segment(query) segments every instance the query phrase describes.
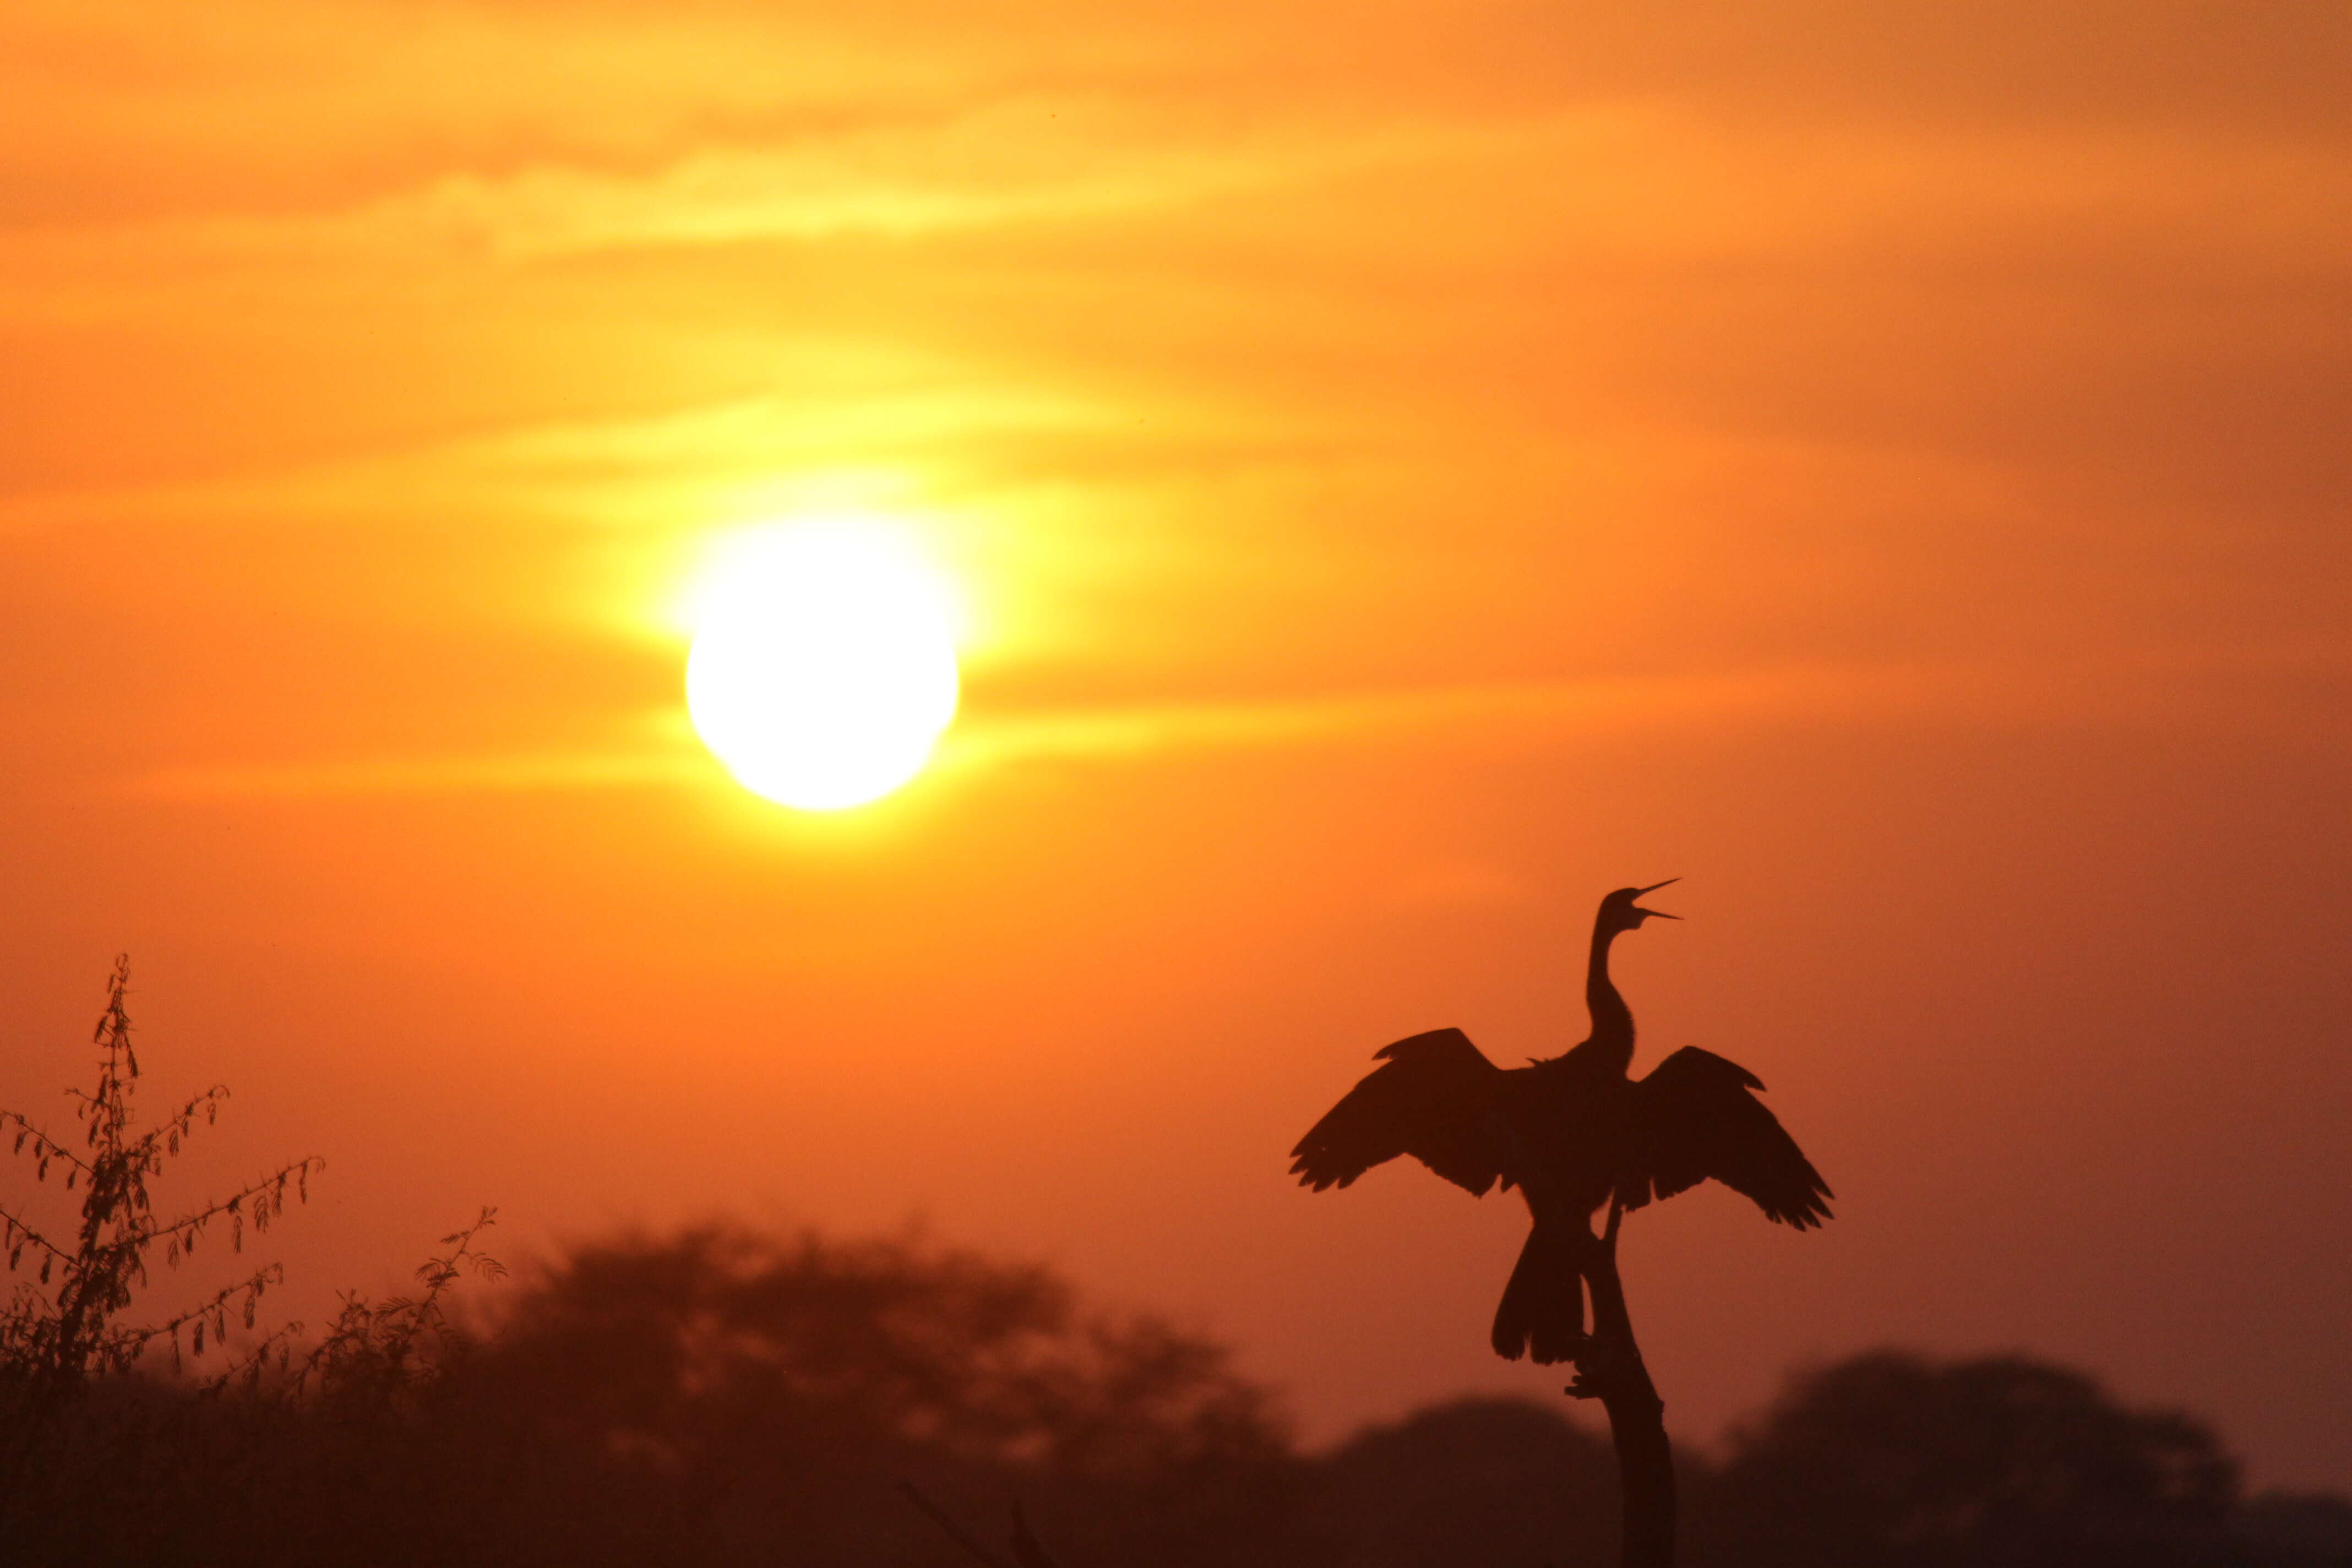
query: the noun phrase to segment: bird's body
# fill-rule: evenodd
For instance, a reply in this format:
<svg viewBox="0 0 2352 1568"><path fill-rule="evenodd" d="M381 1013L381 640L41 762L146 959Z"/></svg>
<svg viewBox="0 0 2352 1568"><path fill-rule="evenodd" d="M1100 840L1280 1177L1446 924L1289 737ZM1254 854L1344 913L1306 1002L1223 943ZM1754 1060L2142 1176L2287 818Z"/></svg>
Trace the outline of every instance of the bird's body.
<svg viewBox="0 0 2352 1568"><path fill-rule="evenodd" d="M1743 1068L1697 1047L1685 1047L1638 1081L1628 1077L1634 1048L1633 1016L1609 976L1608 955L1615 937L1659 913L1635 903L1649 889L1622 889L1605 898L1596 919L1586 981L1591 1035L1564 1055L1508 1070L1496 1068L1459 1029L1438 1029L1399 1041L1377 1054L1385 1062L1339 1101L1294 1148L1293 1173L1315 1190L1349 1185L1370 1167L1407 1152L1477 1196L1497 1184L1518 1187L1529 1206L1533 1227L1496 1311L1492 1342L1499 1354L1552 1362L1574 1358L1585 1342L1581 1278L1593 1239L1590 1219L1605 1202L1632 1210L1713 1177L1752 1198L1770 1219L1805 1229L1828 1217L1826 1184L1753 1092L1764 1086Z"/></svg>

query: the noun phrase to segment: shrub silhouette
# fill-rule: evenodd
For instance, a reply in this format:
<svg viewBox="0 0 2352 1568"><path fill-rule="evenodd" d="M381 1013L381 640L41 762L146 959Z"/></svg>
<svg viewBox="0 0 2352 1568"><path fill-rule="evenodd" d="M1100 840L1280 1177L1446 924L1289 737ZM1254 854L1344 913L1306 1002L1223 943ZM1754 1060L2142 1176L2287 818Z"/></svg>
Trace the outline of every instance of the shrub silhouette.
<svg viewBox="0 0 2352 1568"><path fill-rule="evenodd" d="M1048 1273L908 1239L852 1242L766 1237L734 1225L706 1225L669 1237L631 1236L584 1245L528 1283L436 1392L436 1446L533 1489L544 1507L525 1510L522 1533L538 1534L557 1516L572 1521L564 1545L507 1537L502 1561L730 1561L783 1550L822 1563L954 1561L952 1551L896 1490L906 1480L968 1513L1025 1499L1040 1532L1070 1560L1140 1564L1297 1560L1286 1525L1302 1474L1264 1393L1233 1374L1223 1349L1151 1320L1083 1313L1067 1287Z"/></svg>
<svg viewBox="0 0 2352 1568"><path fill-rule="evenodd" d="M963 1556L898 1490L911 1481L971 1521L995 1521L1018 1499L1059 1558L1071 1564L1304 1563L1332 1562L1313 1533L1311 1467L1294 1453L1263 1392L1232 1373L1223 1349L1149 1319L1087 1313L1051 1274L907 1239L839 1242L710 1225L669 1237L624 1236L584 1245L538 1272L467 1336L408 1335L410 1376L294 1379L210 1393L128 1374L100 1380L58 1437L94 1462L47 1468L35 1512L49 1525L14 1536L11 1561L37 1563L454 1564L955 1563Z"/></svg>
<svg viewBox="0 0 2352 1568"><path fill-rule="evenodd" d="M65 1526L9 1535L7 1560L38 1566L226 1562L252 1564L880 1564L942 1568L970 1560L898 1492L908 1480L992 1542L1018 1499L1064 1568L1254 1565L1581 1567L1614 1558L1613 1472L1604 1440L1550 1408L1511 1400L1459 1400L1362 1433L1323 1457L1305 1458L1217 1348L1140 1319L1105 1319L1046 1273L908 1239L845 1242L712 1225L674 1235L612 1237L578 1247L536 1272L468 1337L424 1342L412 1380L199 1391L132 1374L96 1378L64 1433L93 1461L57 1474L40 1514ZM2236 1500L2234 1467L2207 1429L2183 1417L2124 1409L2082 1374L2015 1358L1942 1363L1882 1352L1809 1373L1734 1438L1718 1464L1691 1464L1689 1561L1699 1568L1780 1565L2232 1564L2232 1568L2340 1568L2352 1559L2352 1507L2333 1498Z"/></svg>
<svg viewBox="0 0 2352 1568"><path fill-rule="evenodd" d="M315 1351L299 1356L299 1324L244 1345L236 1376L194 1380L197 1328L216 1355L271 1270L141 1325L129 1321L151 1251L171 1263L213 1226L263 1223L316 1164L307 1160L173 1221L154 1218L145 1189L219 1091L135 1131L125 973L118 967L98 1035L102 1056L78 1148L14 1117L34 1177L71 1175L82 1223L53 1231L18 1201L0 1207L30 1264L0 1325L0 1561L32 1568L236 1563L243 1567L809 1564L943 1568L970 1559L900 1492L907 1483L992 1541L1017 1499L1064 1568L1582 1567L1615 1556L1614 1466L1603 1439L1549 1407L1495 1398L1454 1401L1362 1433L1320 1458L1298 1453L1266 1392L1236 1374L1223 1348L1150 1318L1091 1310L1053 1273L923 1241L771 1235L731 1222L587 1240L533 1269L493 1310L464 1310L455 1290L466 1274L496 1270L475 1245L490 1215L448 1238L404 1298L350 1297ZM1882 1351L1805 1373L1710 1462L1684 1457L1695 1568L2352 1568L2352 1504L2330 1496L2240 1500L2236 1466L2207 1426L2182 1415L2126 1409L2083 1373L2016 1357L1942 1363Z"/></svg>
<svg viewBox="0 0 2352 1568"><path fill-rule="evenodd" d="M0 1539L19 1562L60 1561L97 1544L83 1521L104 1521L107 1532L136 1531L158 1521L75 1511L66 1500L84 1498L96 1511L107 1489L144 1469L174 1468L172 1445L183 1436L184 1411L127 1376L152 1352L163 1348L173 1367L225 1349L232 1322L252 1330L262 1297L282 1276L277 1264L263 1266L151 1321L132 1321L129 1312L150 1283L152 1262L175 1268L216 1230L226 1230L230 1252L241 1253L247 1230L265 1232L322 1163L310 1157L284 1165L228 1195L168 1218L155 1213L148 1186L200 1126L212 1125L228 1091L215 1085L143 1131L134 1124L133 1103L141 1068L131 1036L128 961L118 957L92 1040L98 1052L92 1089L74 1094L81 1136L63 1141L21 1110L0 1110L0 1134L37 1187L58 1176L50 1208L74 1210L53 1218L19 1201L0 1205L0 1244L15 1285L0 1315ZM282 1339L264 1338L214 1380L215 1391L239 1373L257 1378L271 1350L285 1353Z"/></svg>
<svg viewBox="0 0 2352 1568"><path fill-rule="evenodd" d="M2016 1568L2181 1564L2242 1561L2242 1550L2227 1531L2239 1500L2237 1468L2205 1425L2179 1413L2126 1410L2084 1373L2014 1356L1937 1363L1898 1352L1860 1355L1797 1379L1764 1417L1734 1436L1727 1458L1706 1485L1694 1560L1766 1568L1922 1568L1998 1563Z"/></svg>
<svg viewBox="0 0 2352 1568"><path fill-rule="evenodd" d="M1609 1441L1548 1407L1517 1399L1472 1398L1435 1405L1356 1435L1323 1460L1330 1531L1345 1562L1358 1568L1454 1568L1466 1563L1533 1568L1541 1563L1614 1563L1619 1531L1616 1463Z"/></svg>
<svg viewBox="0 0 2352 1568"><path fill-rule="evenodd" d="M2273 1493L2253 1499L2242 1511L2237 1529L2252 1560L2275 1568L2352 1568L2352 1501L2333 1495Z"/></svg>
<svg viewBox="0 0 2352 1568"><path fill-rule="evenodd" d="M83 1135L71 1142L59 1140L21 1111L0 1110L0 1136L10 1136L11 1153L31 1163L37 1184L58 1172L64 1193L79 1192L79 1215L51 1235L20 1205L0 1205L0 1241L11 1274L21 1274L0 1321L0 1426L19 1441L37 1436L95 1373L124 1371L160 1342L178 1365L184 1349L198 1357L225 1340L233 1316L250 1330L261 1298L282 1276L278 1265L268 1265L154 1322L130 1324L121 1316L150 1280L150 1259L160 1251L167 1267L179 1267L217 1225L227 1228L231 1251L241 1252L247 1230L266 1231L292 1194L307 1201L308 1178L323 1165L315 1156L290 1163L227 1196L171 1218L157 1217L146 1186L199 1127L215 1122L228 1090L215 1085L145 1131L134 1129L132 1107L140 1068L131 1035L128 959L117 958L93 1037L99 1055L92 1091L73 1091Z"/></svg>

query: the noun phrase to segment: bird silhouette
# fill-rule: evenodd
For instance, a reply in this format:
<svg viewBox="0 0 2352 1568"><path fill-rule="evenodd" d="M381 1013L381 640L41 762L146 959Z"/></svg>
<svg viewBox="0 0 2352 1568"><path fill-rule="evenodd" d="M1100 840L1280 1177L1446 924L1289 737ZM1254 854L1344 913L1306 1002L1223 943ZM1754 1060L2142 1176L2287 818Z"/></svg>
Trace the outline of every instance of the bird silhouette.
<svg viewBox="0 0 2352 1568"><path fill-rule="evenodd" d="M1653 918L1678 919L1636 902L1675 880L1608 893L1596 916L1586 977L1591 1037L1559 1057L1499 1069L1457 1028L1436 1029L1397 1041L1375 1054L1381 1065L1340 1100L1294 1147L1292 1173L1315 1191L1350 1184L1374 1165L1410 1153L1442 1177L1481 1197L1497 1184L1520 1190L1530 1209L1532 1227L1495 1315L1491 1342L1499 1355L1547 1363L1577 1359L1586 1342L1582 1278L1596 1242L1590 1220L1604 1202L1630 1211L1713 1179L1754 1200L1769 1218L1804 1230L1829 1217L1830 1188L1756 1093L1763 1083L1741 1066L1695 1046L1674 1052L1641 1080L1628 1077L1636 1038L1631 1012L1608 973L1614 940Z"/></svg>

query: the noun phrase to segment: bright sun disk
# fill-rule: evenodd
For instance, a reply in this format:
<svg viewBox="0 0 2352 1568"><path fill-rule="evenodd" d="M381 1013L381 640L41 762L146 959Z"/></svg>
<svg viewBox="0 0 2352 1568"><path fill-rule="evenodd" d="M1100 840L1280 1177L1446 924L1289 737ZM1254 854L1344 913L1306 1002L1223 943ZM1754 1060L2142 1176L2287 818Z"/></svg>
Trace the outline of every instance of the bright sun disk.
<svg viewBox="0 0 2352 1568"><path fill-rule="evenodd" d="M697 602L696 632L686 667L687 706L697 733L740 783L768 799L805 810L835 810L871 801L901 786L922 768L955 711L959 687L952 600L940 578L898 532L876 521L845 519L774 525L740 534L717 552Z"/></svg>

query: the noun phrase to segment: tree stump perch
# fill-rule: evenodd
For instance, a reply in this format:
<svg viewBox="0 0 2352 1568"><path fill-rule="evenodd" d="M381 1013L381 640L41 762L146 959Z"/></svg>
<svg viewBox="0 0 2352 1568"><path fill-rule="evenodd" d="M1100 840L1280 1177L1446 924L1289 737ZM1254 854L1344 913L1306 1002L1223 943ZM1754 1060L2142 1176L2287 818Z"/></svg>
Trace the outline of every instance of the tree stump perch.
<svg viewBox="0 0 2352 1568"><path fill-rule="evenodd" d="M1670 1442L1663 1420L1664 1404L1646 1369L1634 1337L1615 1257L1622 1210L1612 1202L1604 1235L1593 1238L1585 1279L1591 1299L1594 1331L1576 1358L1577 1376L1565 1391L1574 1398L1599 1399L1607 1414L1621 1475L1622 1514L1621 1563L1623 1568L1671 1568L1675 1555L1677 1502Z"/></svg>

